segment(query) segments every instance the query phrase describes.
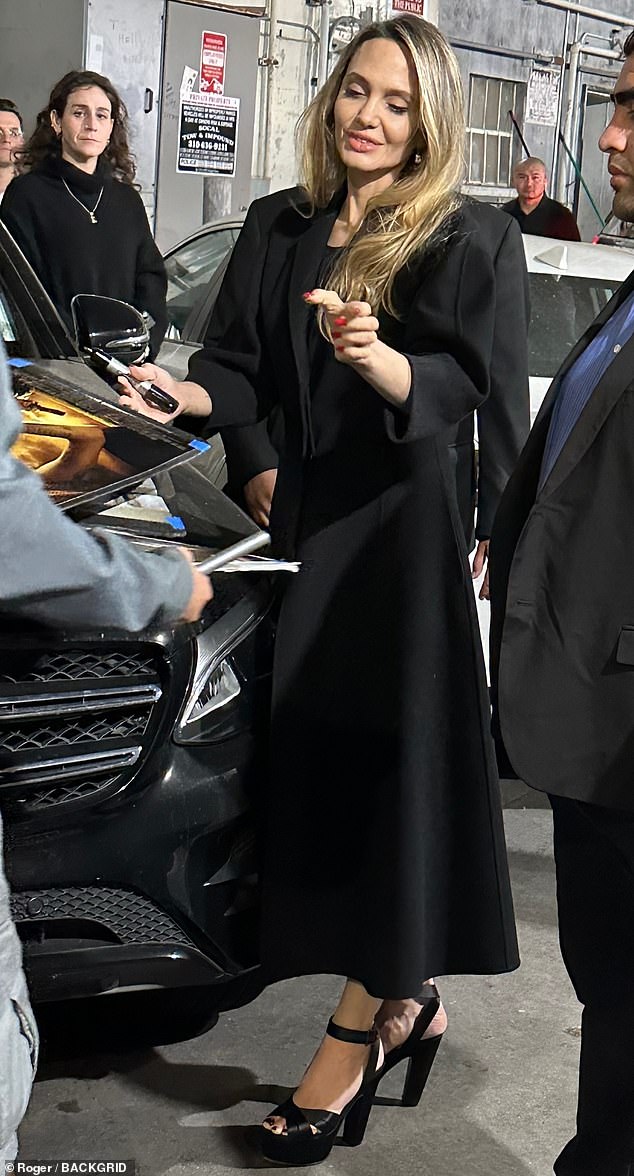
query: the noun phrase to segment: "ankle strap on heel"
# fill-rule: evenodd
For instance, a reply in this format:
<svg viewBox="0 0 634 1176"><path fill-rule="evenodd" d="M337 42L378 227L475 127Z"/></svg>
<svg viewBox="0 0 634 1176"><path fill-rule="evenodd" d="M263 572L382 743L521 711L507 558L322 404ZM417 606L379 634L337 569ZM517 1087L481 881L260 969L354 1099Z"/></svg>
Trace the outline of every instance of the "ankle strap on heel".
<svg viewBox="0 0 634 1176"><path fill-rule="evenodd" d="M337 1025L332 1018L328 1022L326 1033L330 1036L341 1041L352 1044L366 1045L371 1045L375 1043L378 1037L378 1030L373 1026L369 1031L353 1030Z"/></svg>

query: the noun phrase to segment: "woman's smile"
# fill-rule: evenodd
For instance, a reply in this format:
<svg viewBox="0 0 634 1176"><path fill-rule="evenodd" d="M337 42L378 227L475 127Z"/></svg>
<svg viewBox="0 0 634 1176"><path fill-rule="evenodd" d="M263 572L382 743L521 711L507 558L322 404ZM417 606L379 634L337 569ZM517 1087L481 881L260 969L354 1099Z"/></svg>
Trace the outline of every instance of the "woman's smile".
<svg viewBox="0 0 634 1176"><path fill-rule="evenodd" d="M363 153L371 151L377 148L380 144L374 140L367 137L355 131L346 131L345 134L348 144L351 150Z"/></svg>

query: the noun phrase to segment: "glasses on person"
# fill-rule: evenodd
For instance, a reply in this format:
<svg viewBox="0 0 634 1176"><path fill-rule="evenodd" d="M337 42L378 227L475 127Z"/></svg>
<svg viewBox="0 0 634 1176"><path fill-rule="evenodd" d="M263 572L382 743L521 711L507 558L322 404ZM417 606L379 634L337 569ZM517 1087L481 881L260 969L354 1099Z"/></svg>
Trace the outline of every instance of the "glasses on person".
<svg viewBox="0 0 634 1176"><path fill-rule="evenodd" d="M16 128L11 128L7 129L0 127L0 139L7 140L12 140L24 137L22 131Z"/></svg>

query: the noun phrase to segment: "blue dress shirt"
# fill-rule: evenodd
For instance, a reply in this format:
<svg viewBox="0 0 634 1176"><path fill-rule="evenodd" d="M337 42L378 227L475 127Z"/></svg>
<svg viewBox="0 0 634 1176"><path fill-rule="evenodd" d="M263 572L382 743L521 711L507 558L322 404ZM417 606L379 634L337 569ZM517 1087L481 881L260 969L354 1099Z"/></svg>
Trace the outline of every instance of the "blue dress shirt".
<svg viewBox="0 0 634 1176"><path fill-rule="evenodd" d="M632 293L610 317L563 377L553 409L542 461L539 489L544 485L572 430L594 390L618 352L634 333L634 293Z"/></svg>

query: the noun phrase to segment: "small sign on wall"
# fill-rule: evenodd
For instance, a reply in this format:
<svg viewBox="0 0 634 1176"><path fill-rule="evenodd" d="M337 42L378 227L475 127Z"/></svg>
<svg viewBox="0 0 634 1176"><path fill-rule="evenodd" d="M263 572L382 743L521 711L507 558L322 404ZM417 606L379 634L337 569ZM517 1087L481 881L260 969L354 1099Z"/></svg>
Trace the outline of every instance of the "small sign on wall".
<svg viewBox="0 0 634 1176"><path fill-rule="evenodd" d="M227 47L227 38L226 34L203 31L202 36L200 74L199 89L201 93L224 94L224 89Z"/></svg>
<svg viewBox="0 0 634 1176"><path fill-rule="evenodd" d="M221 95L198 93L181 93L177 167L179 173L214 175L229 177L235 176L240 100Z"/></svg>
<svg viewBox="0 0 634 1176"><path fill-rule="evenodd" d="M426 0L391 0L391 8L393 14L404 13L413 14L422 17L427 15L425 10L426 6Z"/></svg>
<svg viewBox="0 0 634 1176"><path fill-rule="evenodd" d="M559 96L560 76L560 70L546 67L535 67L531 71L527 87L525 121L546 126L555 126L557 122Z"/></svg>

